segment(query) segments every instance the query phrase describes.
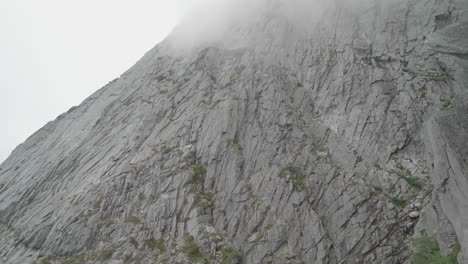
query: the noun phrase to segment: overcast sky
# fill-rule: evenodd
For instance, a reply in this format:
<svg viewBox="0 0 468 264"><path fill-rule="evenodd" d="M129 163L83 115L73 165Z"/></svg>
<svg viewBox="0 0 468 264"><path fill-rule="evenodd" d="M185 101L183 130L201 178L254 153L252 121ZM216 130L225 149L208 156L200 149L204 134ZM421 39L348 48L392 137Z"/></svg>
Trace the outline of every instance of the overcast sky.
<svg viewBox="0 0 468 264"><path fill-rule="evenodd" d="M82 0L78 1L64 0L16 0L12 1L0 0L0 163L7 158L13 149L46 123L80 102L107 83L120 75L169 33L196 0Z"/></svg>

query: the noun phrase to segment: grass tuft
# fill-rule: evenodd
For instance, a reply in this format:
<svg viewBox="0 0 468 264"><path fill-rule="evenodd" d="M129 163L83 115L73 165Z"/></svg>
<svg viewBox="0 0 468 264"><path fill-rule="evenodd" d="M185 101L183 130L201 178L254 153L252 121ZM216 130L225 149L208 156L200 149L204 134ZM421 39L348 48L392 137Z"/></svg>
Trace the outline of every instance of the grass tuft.
<svg viewBox="0 0 468 264"><path fill-rule="evenodd" d="M111 226L112 225L116 224L116 222L112 220L108 220L98 223L97 227L99 228L103 228L103 227L107 228Z"/></svg>
<svg viewBox="0 0 468 264"><path fill-rule="evenodd" d="M137 224L141 223L140 219L138 217L134 216L132 216L128 217L125 221L125 223L128 223Z"/></svg>
<svg viewBox="0 0 468 264"><path fill-rule="evenodd" d="M155 249L159 250L160 255L161 254L164 254L166 250L166 248L165 243L163 238L156 240L153 238L149 239L144 241L144 242L147 247L148 248L152 250L156 250Z"/></svg>
<svg viewBox="0 0 468 264"><path fill-rule="evenodd" d="M199 247L194 240L193 236L187 236L185 245L181 248L184 253L189 259L191 261L195 263L201 260L204 260L205 258Z"/></svg>
<svg viewBox="0 0 468 264"><path fill-rule="evenodd" d="M199 194L195 200L193 206L195 208L212 208L214 205L214 200L213 202L214 196L214 194L213 193L205 192L207 193L203 192Z"/></svg>
<svg viewBox="0 0 468 264"><path fill-rule="evenodd" d="M460 246L457 244L452 247L452 251L450 255L446 256L442 255L436 238L433 234L433 236L427 236L418 238L414 240L413 259L413 264L457 264L457 256L460 250Z"/></svg>
<svg viewBox="0 0 468 264"><path fill-rule="evenodd" d="M396 206L401 208L405 208L408 204L408 201L404 199L398 197L394 197L389 195L385 195L388 201Z"/></svg>
<svg viewBox="0 0 468 264"><path fill-rule="evenodd" d="M232 248L230 247L223 247L222 252L222 257L221 264L227 264L240 263L239 261L242 257L240 253Z"/></svg>
<svg viewBox="0 0 468 264"><path fill-rule="evenodd" d="M452 99L453 98L450 97L446 98L446 99L442 101L442 106L444 110L445 108L445 110L450 108L452 105Z"/></svg>
<svg viewBox="0 0 468 264"><path fill-rule="evenodd" d="M286 179L288 183L292 183L293 189L293 191L297 192L301 192L305 191L306 187L305 181L306 179L305 177L299 168L290 166L291 167L287 167L282 170L281 171L278 177L282 179Z"/></svg>
<svg viewBox="0 0 468 264"><path fill-rule="evenodd" d="M205 179L206 173L206 168L202 165L195 165L192 167L194 174L195 175L193 175L190 183L193 184L197 185L199 184L203 184Z"/></svg>

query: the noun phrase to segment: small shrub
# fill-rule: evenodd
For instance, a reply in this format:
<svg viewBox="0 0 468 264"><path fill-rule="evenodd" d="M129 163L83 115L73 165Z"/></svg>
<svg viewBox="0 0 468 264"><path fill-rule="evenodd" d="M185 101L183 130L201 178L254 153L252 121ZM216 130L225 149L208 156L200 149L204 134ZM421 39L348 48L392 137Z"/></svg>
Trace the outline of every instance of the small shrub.
<svg viewBox="0 0 468 264"><path fill-rule="evenodd" d="M131 237L129 242L133 245L135 249L138 249L139 245L138 241L134 238L132 237Z"/></svg>
<svg viewBox="0 0 468 264"><path fill-rule="evenodd" d="M373 186L374 190L379 193L382 193L383 192L383 188L379 186Z"/></svg>
<svg viewBox="0 0 468 264"><path fill-rule="evenodd" d="M193 184L197 185L198 184L203 184L205 179L206 173L206 168L202 165L195 165L192 167L194 174L190 183Z"/></svg>
<svg viewBox="0 0 468 264"><path fill-rule="evenodd" d="M155 156L159 153L159 151L156 146L152 146L151 148L151 152L150 156L151 158Z"/></svg>
<svg viewBox="0 0 468 264"><path fill-rule="evenodd" d="M110 249L108 250L104 250L100 252L97 258L98 261L103 261L111 259L114 252L114 251Z"/></svg>
<svg viewBox="0 0 468 264"><path fill-rule="evenodd" d="M113 254L114 254L114 250L110 249L106 250L105 250L87 255L87 256L85 259L85 261L94 261L92 262L105 261L111 259Z"/></svg>
<svg viewBox="0 0 468 264"><path fill-rule="evenodd" d="M144 241L147 248L151 249L152 250L158 249L161 254L164 254L166 250L164 239L161 238L161 239L156 240L153 238L149 239Z"/></svg>
<svg viewBox="0 0 468 264"><path fill-rule="evenodd" d="M203 192L199 194L195 200L194 203L193 207L196 208L212 208L213 206L213 202L214 194L212 193L207 193Z"/></svg>
<svg viewBox="0 0 468 264"><path fill-rule="evenodd" d="M402 71L403 72L413 75L418 75L418 73L413 70L412 70L408 68L403 68Z"/></svg>
<svg viewBox="0 0 468 264"><path fill-rule="evenodd" d="M399 175L399 177L403 179L407 182L409 186L416 188L420 188L423 187L423 183L422 183L420 178L415 176L409 176Z"/></svg>
<svg viewBox="0 0 468 264"><path fill-rule="evenodd" d="M14 234L14 240L16 241L20 241L21 239L21 233L19 231L15 231Z"/></svg>
<svg viewBox="0 0 468 264"><path fill-rule="evenodd" d="M451 107L452 103L452 99L453 98L450 97L446 98L446 99L442 101L442 105L443 109L447 109Z"/></svg>
<svg viewBox="0 0 468 264"><path fill-rule="evenodd" d="M9 231L13 234L14 240L17 241L21 240L21 235L20 231L11 225L10 225L7 227Z"/></svg>
<svg viewBox="0 0 468 264"><path fill-rule="evenodd" d="M293 190L297 192L303 192L305 189L305 177L302 175L296 175L296 176L292 178Z"/></svg>
<svg viewBox="0 0 468 264"><path fill-rule="evenodd" d="M417 177L413 176L409 176L411 177L404 177L403 179L411 186L417 188L421 188L423 184L421 183L421 179Z"/></svg>
<svg viewBox="0 0 468 264"><path fill-rule="evenodd" d="M111 226L112 225L116 224L116 222L112 220L108 220L98 223L97 227L99 228L103 228L103 227L107 228Z"/></svg>
<svg viewBox="0 0 468 264"><path fill-rule="evenodd" d="M108 249L102 251L90 253L90 252L81 254L76 256L60 257L53 257L49 256L45 257L39 259L39 264L51 264L53 261L62 264L81 264L91 262L103 262L108 260L112 258L114 251L113 249Z"/></svg>
<svg viewBox="0 0 468 264"><path fill-rule="evenodd" d="M272 229L274 225L272 224L268 224L265 228L266 231L268 231Z"/></svg>
<svg viewBox="0 0 468 264"><path fill-rule="evenodd" d="M242 147L238 140L238 139L237 135L236 137L227 140L228 146L232 146L238 148L236 149L242 150Z"/></svg>
<svg viewBox="0 0 468 264"><path fill-rule="evenodd" d="M238 260L240 260L242 257L240 253L230 247L224 247L222 250L222 257L221 264L226 264L239 263Z"/></svg>
<svg viewBox="0 0 468 264"><path fill-rule="evenodd" d="M178 148L179 148L179 144L173 147L167 147L161 150L162 155L163 154L167 154Z"/></svg>
<svg viewBox="0 0 468 264"><path fill-rule="evenodd" d="M95 210L99 211L101 207L102 199L103 198L99 199L99 200L95 202L94 207Z"/></svg>
<svg viewBox="0 0 468 264"><path fill-rule="evenodd" d="M141 173L143 169L143 167L135 163L131 163L130 165L132 173L137 175Z"/></svg>
<svg viewBox="0 0 468 264"><path fill-rule="evenodd" d="M414 242L413 257L414 264L457 264L457 256L459 252L460 248L458 244L453 246L452 253L448 256L444 256L441 254L439 245L435 236L427 236L416 239Z"/></svg>
<svg viewBox="0 0 468 264"><path fill-rule="evenodd" d="M221 237L222 236L217 235L213 235L211 238L212 241L216 244L218 244L223 241Z"/></svg>
<svg viewBox="0 0 468 264"><path fill-rule="evenodd" d="M431 79L435 81L447 81L449 78L450 77L446 74L441 74L439 75L433 75L427 76Z"/></svg>
<svg viewBox="0 0 468 264"><path fill-rule="evenodd" d="M403 208L407 206L408 202L407 200L396 197L391 196L387 195L386 196L387 200L391 203L398 207Z"/></svg>
<svg viewBox="0 0 468 264"><path fill-rule="evenodd" d="M411 187L418 188L422 188L423 186L423 182L422 184L421 178L413 176L411 172L407 169L400 166L400 170L392 170L389 172L396 174L399 178L404 179Z"/></svg>
<svg viewBox="0 0 468 264"><path fill-rule="evenodd" d="M146 199L146 197L144 193L139 193L139 196L138 197L140 201L142 201Z"/></svg>
<svg viewBox="0 0 468 264"><path fill-rule="evenodd" d="M279 177L279 178L283 179L287 179L287 183L291 182L293 186L293 191L299 192L303 192L306 188L305 181L305 177L302 173L300 169L296 167L286 167L280 172ZM289 179L288 177L289 174Z"/></svg>
<svg viewBox="0 0 468 264"><path fill-rule="evenodd" d="M140 219L139 218L134 216L132 216L128 217L125 221L127 223L138 224L140 223Z"/></svg>
<svg viewBox="0 0 468 264"><path fill-rule="evenodd" d="M41 261L38 263L43 264L51 264L52 258L50 257L45 257L39 260Z"/></svg>
<svg viewBox="0 0 468 264"><path fill-rule="evenodd" d="M229 146L234 145L238 145L239 143L238 144L238 139L235 137L236 138L228 139L227 142Z"/></svg>
<svg viewBox="0 0 468 264"><path fill-rule="evenodd" d="M81 264L85 262L86 260L86 253L85 255L84 253L77 256L68 257L60 262L62 264Z"/></svg>
<svg viewBox="0 0 468 264"><path fill-rule="evenodd" d="M182 250L187 257L188 257L190 261L195 262L199 262L197 261L205 259L204 256L199 247L194 240L193 236L187 236L185 245L182 248Z"/></svg>
<svg viewBox="0 0 468 264"><path fill-rule="evenodd" d="M126 255L123 260L125 264L131 263L132 261L132 256L130 255Z"/></svg>
<svg viewBox="0 0 468 264"><path fill-rule="evenodd" d="M375 197L383 193L384 193L384 191L382 187L373 185L372 188L374 189L370 191L370 195L371 197Z"/></svg>

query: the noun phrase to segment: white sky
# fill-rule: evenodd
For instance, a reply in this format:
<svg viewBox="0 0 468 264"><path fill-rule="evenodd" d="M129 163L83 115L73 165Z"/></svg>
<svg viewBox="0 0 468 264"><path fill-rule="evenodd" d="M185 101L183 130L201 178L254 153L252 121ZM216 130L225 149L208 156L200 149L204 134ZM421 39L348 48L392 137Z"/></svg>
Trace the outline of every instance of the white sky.
<svg viewBox="0 0 468 264"><path fill-rule="evenodd" d="M92 93L121 74L130 67L150 49L168 34L195 0L81 0L77 1L65 0L0 0L0 163L5 160L14 148L46 123L81 102Z"/></svg>

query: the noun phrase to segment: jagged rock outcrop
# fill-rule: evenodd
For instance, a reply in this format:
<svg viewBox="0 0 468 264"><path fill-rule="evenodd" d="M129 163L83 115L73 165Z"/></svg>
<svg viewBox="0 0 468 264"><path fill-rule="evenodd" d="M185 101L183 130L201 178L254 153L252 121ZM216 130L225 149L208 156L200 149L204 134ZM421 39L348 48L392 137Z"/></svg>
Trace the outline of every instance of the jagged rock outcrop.
<svg viewBox="0 0 468 264"><path fill-rule="evenodd" d="M0 168L0 262L9 264L36 263L216 263L411 263L413 234L437 234L441 250L446 253L459 242L461 249L458 263L468 263L467 211L468 103L468 2L460 0L397 0L316 1L313 9L305 9L301 1L259 1L255 9L256 18L228 20L220 32L200 41L186 38L188 25L181 25L174 33L148 53L132 68L84 101L42 128L16 149Z"/></svg>

